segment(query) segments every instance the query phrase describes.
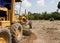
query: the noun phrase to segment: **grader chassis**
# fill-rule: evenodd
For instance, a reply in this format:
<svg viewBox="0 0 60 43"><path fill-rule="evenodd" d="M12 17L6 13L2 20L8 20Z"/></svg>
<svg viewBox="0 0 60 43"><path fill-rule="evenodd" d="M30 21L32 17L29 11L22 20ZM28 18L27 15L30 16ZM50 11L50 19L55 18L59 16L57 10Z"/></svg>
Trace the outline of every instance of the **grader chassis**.
<svg viewBox="0 0 60 43"><path fill-rule="evenodd" d="M0 0L0 43L15 43L19 42L20 38L21 39L23 31L23 28L21 24L17 22L16 21L14 17L15 17L14 12L14 8L15 2L23 2L20 0ZM3 3L3 4L2 5L2 3Z"/></svg>

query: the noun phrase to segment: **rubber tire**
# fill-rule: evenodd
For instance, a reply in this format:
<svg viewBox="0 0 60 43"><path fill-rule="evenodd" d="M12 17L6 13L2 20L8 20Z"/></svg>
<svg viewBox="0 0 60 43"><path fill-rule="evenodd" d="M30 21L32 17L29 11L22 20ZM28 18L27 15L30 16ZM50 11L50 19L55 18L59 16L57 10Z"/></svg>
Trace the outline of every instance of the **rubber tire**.
<svg viewBox="0 0 60 43"><path fill-rule="evenodd" d="M14 23L16 24L12 24L11 28L12 38L12 43L18 43L20 40L19 41L16 35L16 29L20 29L21 30L21 34L20 39L22 38L22 34L23 30L22 25L19 23Z"/></svg>
<svg viewBox="0 0 60 43"><path fill-rule="evenodd" d="M5 27L1 27L0 25L0 35L3 34L5 34L6 35L8 39L8 43L11 43L12 40L10 39L12 39L11 36L10 30Z"/></svg>
<svg viewBox="0 0 60 43"><path fill-rule="evenodd" d="M23 30L23 35L25 36L29 36L33 33L29 30Z"/></svg>
<svg viewBox="0 0 60 43"><path fill-rule="evenodd" d="M32 21L30 19L29 24L29 28L32 29Z"/></svg>

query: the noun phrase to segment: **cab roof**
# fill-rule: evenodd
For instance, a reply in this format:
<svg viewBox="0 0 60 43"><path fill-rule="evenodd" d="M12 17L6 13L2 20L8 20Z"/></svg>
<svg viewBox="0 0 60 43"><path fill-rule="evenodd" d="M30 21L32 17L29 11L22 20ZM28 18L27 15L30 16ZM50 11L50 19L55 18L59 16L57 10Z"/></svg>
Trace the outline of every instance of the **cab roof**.
<svg viewBox="0 0 60 43"><path fill-rule="evenodd" d="M15 0L15 2L22 2L22 0Z"/></svg>

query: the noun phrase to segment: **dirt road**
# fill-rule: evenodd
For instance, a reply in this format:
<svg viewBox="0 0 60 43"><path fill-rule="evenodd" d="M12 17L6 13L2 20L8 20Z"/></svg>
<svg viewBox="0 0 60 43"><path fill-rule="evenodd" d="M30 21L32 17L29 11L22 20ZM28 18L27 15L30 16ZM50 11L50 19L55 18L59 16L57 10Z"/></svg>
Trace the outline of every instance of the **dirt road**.
<svg viewBox="0 0 60 43"><path fill-rule="evenodd" d="M33 23L33 27L32 32L34 32L36 34L37 38L34 42L35 43L60 43L60 21L50 21L52 22L48 21L46 21L40 20L42 21L37 20L39 21L32 21Z"/></svg>
<svg viewBox="0 0 60 43"><path fill-rule="evenodd" d="M35 34L35 35L37 38L33 41L30 39L29 40L29 41L25 43L33 43L31 42L36 43L60 43L60 21L52 21L40 20L34 20L33 22L32 20L33 29L30 30ZM34 37L35 39L34 35L30 36L32 37L28 37L31 38L33 38ZM29 39L27 38L25 38L25 42L26 41Z"/></svg>

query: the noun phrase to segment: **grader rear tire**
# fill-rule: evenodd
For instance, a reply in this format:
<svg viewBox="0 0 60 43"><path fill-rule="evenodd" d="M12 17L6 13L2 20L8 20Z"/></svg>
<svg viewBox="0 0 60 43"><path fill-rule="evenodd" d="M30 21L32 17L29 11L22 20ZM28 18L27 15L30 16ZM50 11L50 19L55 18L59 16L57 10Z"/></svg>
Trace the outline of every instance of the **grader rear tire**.
<svg viewBox="0 0 60 43"><path fill-rule="evenodd" d="M23 29L21 25L22 24L16 23L11 26L12 36L12 43L18 43L20 40L22 36L22 30L23 32L22 28Z"/></svg>
<svg viewBox="0 0 60 43"><path fill-rule="evenodd" d="M0 27L0 43L11 43L11 36L10 32L7 28L3 27Z"/></svg>

